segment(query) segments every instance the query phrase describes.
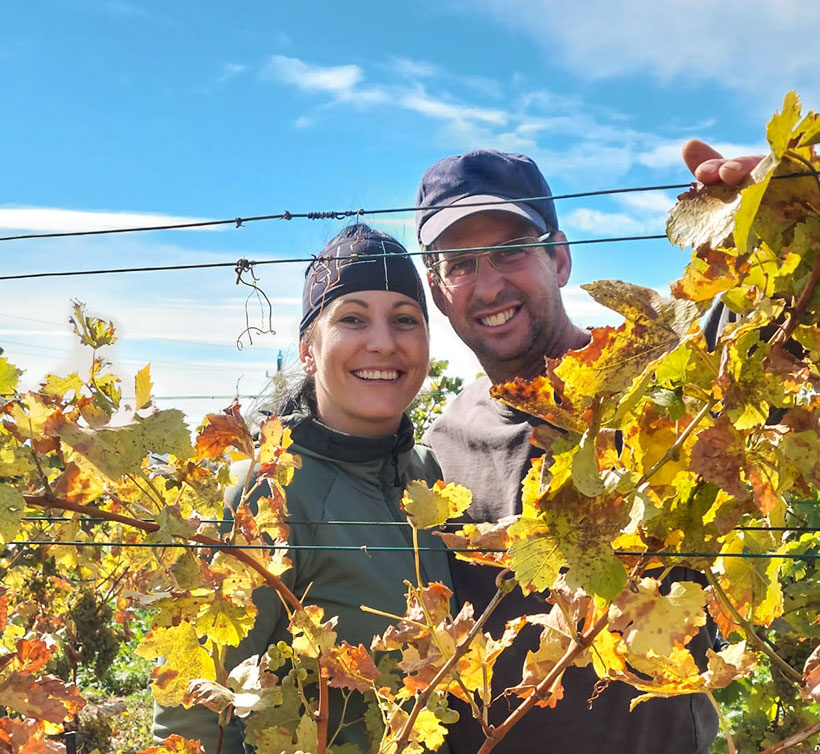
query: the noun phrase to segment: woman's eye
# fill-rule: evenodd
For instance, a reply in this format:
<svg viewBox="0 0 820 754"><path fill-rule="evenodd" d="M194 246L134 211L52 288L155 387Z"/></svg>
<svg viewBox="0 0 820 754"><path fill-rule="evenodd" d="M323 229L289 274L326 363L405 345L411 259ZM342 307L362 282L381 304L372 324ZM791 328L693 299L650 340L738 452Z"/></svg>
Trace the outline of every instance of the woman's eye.
<svg viewBox="0 0 820 754"><path fill-rule="evenodd" d="M416 326L419 324L419 320L415 317L411 315L402 315L396 320L399 325L404 326Z"/></svg>
<svg viewBox="0 0 820 754"><path fill-rule="evenodd" d="M352 314L346 314L341 317L339 321L345 324L362 324L362 319L358 315Z"/></svg>

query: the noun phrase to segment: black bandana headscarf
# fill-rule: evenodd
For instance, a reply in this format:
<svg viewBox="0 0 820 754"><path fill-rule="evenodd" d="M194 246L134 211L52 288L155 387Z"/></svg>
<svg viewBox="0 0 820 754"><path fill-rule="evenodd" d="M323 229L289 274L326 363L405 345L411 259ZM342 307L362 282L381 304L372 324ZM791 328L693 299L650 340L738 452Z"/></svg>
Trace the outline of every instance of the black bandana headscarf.
<svg viewBox="0 0 820 754"><path fill-rule="evenodd" d="M344 228L337 236L327 243L318 256L306 269L303 293L302 317L299 328L300 336L330 302L339 297L356 291L385 290L403 294L417 301L426 321L428 317L425 295L420 277L405 248L392 237L361 224Z"/></svg>

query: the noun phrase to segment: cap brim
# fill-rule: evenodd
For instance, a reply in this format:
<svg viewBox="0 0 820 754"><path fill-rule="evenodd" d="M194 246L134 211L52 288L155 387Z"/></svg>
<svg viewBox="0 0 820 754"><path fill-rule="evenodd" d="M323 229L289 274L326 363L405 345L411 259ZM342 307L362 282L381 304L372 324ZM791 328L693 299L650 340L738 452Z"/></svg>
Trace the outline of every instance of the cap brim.
<svg viewBox="0 0 820 754"><path fill-rule="evenodd" d="M548 230L544 218L529 205L509 202L509 197L490 195L473 195L458 200L448 207L440 210L426 220L420 229L420 240L423 245L428 246L435 242L438 237L455 223L473 214L488 212L498 212L515 215L530 221L542 234ZM495 204L484 204L494 202L507 202Z"/></svg>

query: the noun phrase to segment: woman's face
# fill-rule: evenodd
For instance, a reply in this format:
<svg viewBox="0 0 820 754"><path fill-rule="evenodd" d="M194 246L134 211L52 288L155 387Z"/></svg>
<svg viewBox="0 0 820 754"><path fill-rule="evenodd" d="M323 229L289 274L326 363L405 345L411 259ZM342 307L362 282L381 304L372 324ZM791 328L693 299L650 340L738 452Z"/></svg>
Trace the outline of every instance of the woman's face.
<svg viewBox="0 0 820 754"><path fill-rule="evenodd" d="M397 430L403 412L417 394L428 372L429 352L428 328L419 304L409 296L389 291L360 291L334 300L317 319L307 342L300 342L300 359L309 368L314 368L318 414L323 423L335 430L364 437L388 436Z"/></svg>

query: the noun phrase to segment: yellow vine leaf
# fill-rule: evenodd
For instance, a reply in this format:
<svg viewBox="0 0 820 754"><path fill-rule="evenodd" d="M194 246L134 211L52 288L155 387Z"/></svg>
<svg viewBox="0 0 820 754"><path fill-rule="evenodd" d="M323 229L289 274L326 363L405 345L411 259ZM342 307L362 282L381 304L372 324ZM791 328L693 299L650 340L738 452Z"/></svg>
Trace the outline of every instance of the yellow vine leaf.
<svg viewBox="0 0 820 754"><path fill-rule="evenodd" d="M254 453L254 446L252 437L244 420L239 413L238 406L232 406L220 414L208 414L205 419L207 423L200 431L195 444L197 461L207 458L212 459L218 459L224 456L228 448L235 448L234 460L252 457Z"/></svg>
<svg viewBox="0 0 820 754"><path fill-rule="evenodd" d="M458 516L468 508L472 500L472 495L471 491L459 485L451 483L445 484L441 481L436 482L431 489L423 480L416 480L409 483L402 496L401 507L413 527L417 529L426 529L439 526L448 520Z"/></svg>
<svg viewBox="0 0 820 754"><path fill-rule="evenodd" d="M221 594L216 594L201 607L194 621L197 635L201 638L206 638L219 645L230 646L237 646L253 627L257 614L257 608L253 602L246 601L242 604L238 604Z"/></svg>
<svg viewBox="0 0 820 754"><path fill-rule="evenodd" d="M0 697L3 701L3 705L21 714L56 724L70 719L86 705L75 685L66 683L61 679L51 675L38 677L14 670L0 680Z"/></svg>
<svg viewBox="0 0 820 754"><path fill-rule="evenodd" d="M633 589L624 590L611 605L609 611L609 625L611 629L621 632L624 642L631 652L643 655L653 652L658 655L669 654L675 645L685 646L706 622L705 604L706 599L702 586L693 582L675 582L667 595L660 594L660 582L651 578L642 578Z"/></svg>
<svg viewBox="0 0 820 754"><path fill-rule="evenodd" d="M10 395L15 392L22 371L16 368L16 366L9 362L6 357L0 357L0 396Z"/></svg>
<svg viewBox="0 0 820 754"><path fill-rule="evenodd" d="M85 305L75 300L73 308L73 313L69 320L73 327L75 333L83 344L96 349L113 344L116 340L114 324L92 316L87 316L85 312Z"/></svg>
<svg viewBox="0 0 820 754"><path fill-rule="evenodd" d="M151 392L153 385L150 375L150 363L147 363L142 369L138 371L135 377L135 409L140 410L151 404Z"/></svg>
<svg viewBox="0 0 820 754"><path fill-rule="evenodd" d="M191 681L197 679L215 680L215 669L214 662L209 653L200 643L193 625L187 621L182 621L178 625L165 627L154 627L142 640L135 651L139 656L153 661L164 657L164 664L157 666L152 672L152 690L155 700L161 705L174 706L182 704Z"/></svg>
<svg viewBox="0 0 820 754"><path fill-rule="evenodd" d="M0 543L6 543L12 541L18 533L23 515L25 511L25 502L21 492L8 484L0 483Z"/></svg>
<svg viewBox="0 0 820 754"><path fill-rule="evenodd" d="M189 458L193 452L183 413L176 409L160 411L122 427L112 427L94 430L67 421L55 422L52 431L73 453L84 457L104 476L110 480L117 480L127 474L139 474L143 459L149 452L173 454L179 458Z"/></svg>
<svg viewBox="0 0 820 754"><path fill-rule="evenodd" d="M800 103L796 92L790 91L785 96L781 112L776 112L768 124L766 130L766 136L775 157L780 158L792 146L793 132L795 127L800 119L801 111Z"/></svg>
<svg viewBox="0 0 820 754"><path fill-rule="evenodd" d="M780 581L780 572L783 566L783 558L753 558L727 557L719 559L716 565L719 583L739 613L755 625L766 626L782 614L784 597ZM768 552L778 553L781 549L771 532L735 531L727 534L721 551L729 555L743 553L762 554Z"/></svg>
<svg viewBox="0 0 820 754"><path fill-rule="evenodd" d="M80 393L84 385L83 381L76 372L64 377L49 373L41 384L40 391L41 394L54 397L64 397L70 392L74 392L75 396Z"/></svg>
<svg viewBox="0 0 820 754"><path fill-rule="evenodd" d="M163 740L159 745L140 750L137 754L204 754L204 751L199 740L190 740L176 734L175 733Z"/></svg>
<svg viewBox="0 0 820 754"><path fill-rule="evenodd" d="M324 609L315 605L307 605L304 609L295 611L291 620L289 628L294 638L292 644L293 650L298 654L306 657L317 658L336 643L337 634L334 630L338 618L333 617L323 623Z"/></svg>

